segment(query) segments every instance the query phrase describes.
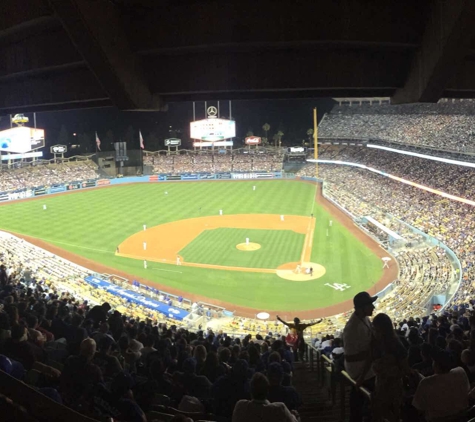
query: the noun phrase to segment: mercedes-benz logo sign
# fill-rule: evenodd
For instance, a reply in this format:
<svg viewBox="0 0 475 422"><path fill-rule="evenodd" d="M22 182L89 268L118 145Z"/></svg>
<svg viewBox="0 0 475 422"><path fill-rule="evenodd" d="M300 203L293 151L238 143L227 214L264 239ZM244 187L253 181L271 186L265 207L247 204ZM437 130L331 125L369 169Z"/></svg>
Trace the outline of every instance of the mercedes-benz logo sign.
<svg viewBox="0 0 475 422"><path fill-rule="evenodd" d="M208 116L212 116L213 117L217 116L218 111L216 107L215 106L211 106L207 108L207 112Z"/></svg>

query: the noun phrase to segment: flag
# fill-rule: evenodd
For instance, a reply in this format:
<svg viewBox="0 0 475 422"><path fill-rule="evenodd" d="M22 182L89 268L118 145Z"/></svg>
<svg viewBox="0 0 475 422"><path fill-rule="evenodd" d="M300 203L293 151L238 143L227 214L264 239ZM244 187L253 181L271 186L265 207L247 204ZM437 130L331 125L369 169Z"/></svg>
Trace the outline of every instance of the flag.
<svg viewBox="0 0 475 422"><path fill-rule="evenodd" d="M144 142L143 137L140 130L139 129L139 133L140 147L142 149L144 149Z"/></svg>
<svg viewBox="0 0 475 422"><path fill-rule="evenodd" d="M100 144L101 146L101 142L97 134L97 132L95 133L96 139L96 148L100 151L101 151Z"/></svg>

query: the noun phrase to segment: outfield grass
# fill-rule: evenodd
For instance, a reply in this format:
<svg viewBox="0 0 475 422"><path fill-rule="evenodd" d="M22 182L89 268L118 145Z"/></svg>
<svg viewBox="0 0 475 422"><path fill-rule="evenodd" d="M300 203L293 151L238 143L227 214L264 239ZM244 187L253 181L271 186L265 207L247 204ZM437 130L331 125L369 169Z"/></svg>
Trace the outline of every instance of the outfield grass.
<svg viewBox="0 0 475 422"><path fill-rule="evenodd" d="M274 269L287 262L299 261L304 241L306 235L287 230L265 230L251 229L220 228L204 231L184 248L180 252L186 262L190 262L206 264L255 268L263 268ZM251 242L261 244L261 249L254 251L237 250L236 245L244 242L247 236Z"/></svg>
<svg viewBox="0 0 475 422"><path fill-rule="evenodd" d="M329 227L330 216L320 205L314 205L315 187L310 184L287 180L275 181L170 183L122 185L110 188L81 191L68 195L49 196L24 202L8 203L0 207L0 228L42 239L74 253L125 272L190 292L256 309L285 311L311 309L331 305L349 299L359 291L368 289L381 277L382 271L379 259L342 226L335 222ZM176 220L217 214L221 208L227 214L259 213L309 216L313 211L316 221L312 261L325 265L327 272L322 278L299 284L282 279L275 275L204 269L155 263L145 270L141 261L115 256L116 245L141 229L144 223L149 227ZM325 283L348 283L351 287L347 290L338 292ZM43 204L47 204L47 210L43 210ZM218 251L209 251L210 256Z"/></svg>

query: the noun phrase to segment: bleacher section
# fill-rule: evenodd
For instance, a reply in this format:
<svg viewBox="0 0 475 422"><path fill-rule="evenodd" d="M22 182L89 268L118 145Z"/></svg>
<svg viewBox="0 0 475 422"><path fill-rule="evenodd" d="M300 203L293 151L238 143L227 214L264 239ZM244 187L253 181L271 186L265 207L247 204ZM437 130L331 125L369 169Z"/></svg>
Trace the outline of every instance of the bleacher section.
<svg viewBox="0 0 475 422"><path fill-rule="evenodd" d="M224 154L208 152L200 152L188 151L177 154L166 155L164 152L146 152L144 156L144 164L153 166L153 172L159 174L166 174L175 175L185 173L207 173L230 172L271 171L281 171L283 163L283 155L281 151L272 152L261 150L238 150Z"/></svg>
<svg viewBox="0 0 475 422"><path fill-rule="evenodd" d="M319 126L319 137L329 139L349 139L383 140L405 144L429 147L442 150L450 150L462 152L475 152L473 127L475 122L475 102L471 100L448 100L433 104L411 104L397 105L359 104L335 106L331 112L325 116Z"/></svg>

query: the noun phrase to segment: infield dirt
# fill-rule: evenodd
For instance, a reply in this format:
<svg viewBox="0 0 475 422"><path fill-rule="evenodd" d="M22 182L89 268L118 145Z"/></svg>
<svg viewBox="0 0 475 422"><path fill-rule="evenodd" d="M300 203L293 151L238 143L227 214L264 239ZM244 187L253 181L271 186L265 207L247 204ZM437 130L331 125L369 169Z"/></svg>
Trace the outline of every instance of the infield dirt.
<svg viewBox="0 0 475 422"><path fill-rule="evenodd" d="M291 230L301 234L306 234L305 242L303 246L302 256L310 256L311 250L311 242L308 238L313 235L314 218L294 215L285 216L283 222L280 215L268 214L239 214L235 215L224 215L201 217L176 221L152 227L134 234L121 243L117 255L129 258L165 263L175 264L179 256L181 265L217 269L225 269L235 271L258 272L275 272L275 269L235 267L187 262L178 254L181 250L200 235L203 231L224 228L272 230Z"/></svg>

